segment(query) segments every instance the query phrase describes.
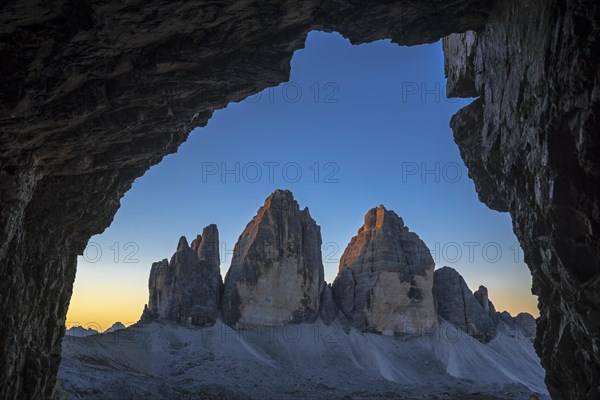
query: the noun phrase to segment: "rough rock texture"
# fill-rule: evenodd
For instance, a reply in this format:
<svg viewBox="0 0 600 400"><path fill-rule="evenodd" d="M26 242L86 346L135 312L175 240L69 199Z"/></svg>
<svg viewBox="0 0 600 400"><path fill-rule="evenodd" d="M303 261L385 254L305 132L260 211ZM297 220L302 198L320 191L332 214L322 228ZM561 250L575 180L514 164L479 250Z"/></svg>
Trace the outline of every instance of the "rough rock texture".
<svg viewBox="0 0 600 400"><path fill-rule="evenodd" d="M277 190L270 195L240 236L234 248L231 266L226 275L222 303L223 320L232 327L241 328L253 326L281 326L289 323L312 322L318 317L320 302L325 286L321 249L322 241L319 227L311 217L308 208L301 211L290 190Z"/></svg>
<svg viewBox="0 0 600 400"><path fill-rule="evenodd" d="M126 327L123 323L119 322L115 322L115 323L105 330L103 333L109 333L124 329L126 329Z"/></svg>
<svg viewBox="0 0 600 400"><path fill-rule="evenodd" d="M547 383L553 398L576 399L600 398L600 193L600 135L600 3L592 0L509 0L495 2L484 29L477 32L472 66L456 70L475 70L474 82L455 81L453 70L447 71L454 86L464 85L469 96L481 96L478 100L458 113L452 121L455 138L482 201L493 209L510 212L514 228L533 276L533 293L539 296L539 313L536 348L547 371ZM456 65L458 61L447 60L446 65Z"/></svg>
<svg viewBox="0 0 600 400"><path fill-rule="evenodd" d="M497 1L477 0L451 2L438 0L362 1L264 1L166 2L129 0L114 2L57 0L47 2L8 0L0 6L0 198L0 349L4 362L0 368L0 398L50 398L60 358L60 345L75 273L76 255L82 252L89 237L107 228L131 182L167 154L174 152L193 127L204 125L214 110L264 88L287 80L292 52L301 47L310 29L337 30L357 43L388 37L401 44L427 43L453 32L477 31L475 66L478 101L454 118L455 137L482 200L493 209L509 210L532 273L541 311L537 348L547 369L550 389L556 398L599 398L600 277L599 196L598 106L599 6L597 0L515 0Z"/></svg>
<svg viewBox="0 0 600 400"><path fill-rule="evenodd" d="M527 313L519 313L514 319L515 326L529 339L532 341L536 338L537 326L535 318L531 314Z"/></svg>
<svg viewBox="0 0 600 400"><path fill-rule="evenodd" d="M66 336L84 337L92 335L99 334L100 332L96 330L91 328L87 328L80 326L75 326L66 330L65 335Z"/></svg>
<svg viewBox="0 0 600 400"><path fill-rule="evenodd" d="M401 339L354 332L348 335L318 322L292 327L275 327L264 330L262 335L255 331L239 333L218 321L214 327L193 329L175 325L145 324L111 335L100 335L89 338L74 338L64 341L59 377L61 386L71 399L94 400L360 400L549 400L544 385L544 372L531 342L513 339L512 329L502 326L502 335L488 345L483 345L446 324L442 325L431 335ZM152 349L152 357L148 357L148 349Z"/></svg>
<svg viewBox="0 0 600 400"><path fill-rule="evenodd" d="M202 235L198 235L190 248L185 237L180 238L176 252L169 263L166 259L152 264L149 281L149 301L144 309L141 320L145 322L156 320L164 320L197 326L205 326L214 324L219 312L220 296L222 288L222 279L220 273L219 242L217 226L213 224L205 228Z"/></svg>
<svg viewBox="0 0 600 400"><path fill-rule="evenodd" d="M401 333L421 333L434 329L437 323L432 292L434 263L428 248L416 234L408 230L403 221L395 212L386 210L382 205L368 211L364 219L364 224L353 238L341 257L338 276L331 287L338 306L354 327L363 330L388 334Z"/></svg>
<svg viewBox="0 0 600 400"><path fill-rule="evenodd" d="M320 301L320 305L319 316L323 322L327 324L331 324L335 320L338 315L338 308L333 297L331 286L331 284L326 284L323 290Z"/></svg>
<svg viewBox="0 0 600 400"><path fill-rule="evenodd" d="M433 292L435 299L437 312L440 317L454 325L466 333L483 342L487 342L495 337L497 329L497 324L490 315L490 303L487 297L487 289L481 287L478 292L480 299L484 291L487 306L483 306L475 295L471 292L463 278L457 271L449 267L443 267L434 271L434 277Z"/></svg>
<svg viewBox="0 0 600 400"><path fill-rule="evenodd" d="M477 96L475 84L475 72L473 60L475 53L477 34L471 30L462 34L451 34L443 39L444 65L445 73L447 77L447 84L446 93L448 97L473 97Z"/></svg>

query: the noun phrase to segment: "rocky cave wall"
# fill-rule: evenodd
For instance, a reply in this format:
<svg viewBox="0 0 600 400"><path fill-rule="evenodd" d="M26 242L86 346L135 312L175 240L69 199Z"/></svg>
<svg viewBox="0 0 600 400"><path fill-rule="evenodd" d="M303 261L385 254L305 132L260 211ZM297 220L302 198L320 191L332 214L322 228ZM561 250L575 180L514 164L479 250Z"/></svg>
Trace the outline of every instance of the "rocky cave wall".
<svg viewBox="0 0 600 400"><path fill-rule="evenodd" d="M81 254L90 236L107 228L119 206L119 199L147 169L178 148L193 127L204 126L214 110L288 79L292 53L302 47L309 30L339 31L355 44L385 38L407 45L430 43L451 33L475 30L473 44L463 48L457 36L456 54L447 51L449 71L457 77L455 96L481 96L452 120L456 139L481 199L493 209L510 212L534 279L534 291L540 298L541 315L537 346L548 373L548 383L554 398L593 398L598 395L599 369L598 335L600 319L598 207L598 108L599 6L595 0L457 1L423 0L375 1L342 0L322 1L151 1L127 0L121 2L57 0L42 2L8 0L0 6L0 211L0 355L0 398L51 398L60 357L60 345L75 272L77 254Z"/></svg>
<svg viewBox="0 0 600 400"><path fill-rule="evenodd" d="M445 39L446 69L454 88L454 96L480 96L477 100L457 113L450 122L461 154L475 183L480 200L496 211L510 211L515 232L518 237L533 278L533 293L538 296L540 313L536 349L547 372L546 383L554 399L583 399L600 398L600 204L599 200L600 174L599 122L600 112L600 3L591 1L512 1L496 2L485 28L474 34L453 35Z"/></svg>

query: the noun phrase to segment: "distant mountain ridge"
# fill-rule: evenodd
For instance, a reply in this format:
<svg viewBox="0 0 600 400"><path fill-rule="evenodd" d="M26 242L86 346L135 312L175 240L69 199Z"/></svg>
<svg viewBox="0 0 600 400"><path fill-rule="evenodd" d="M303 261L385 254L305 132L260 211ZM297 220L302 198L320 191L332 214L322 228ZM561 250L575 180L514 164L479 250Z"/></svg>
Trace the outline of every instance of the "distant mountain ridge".
<svg viewBox="0 0 600 400"><path fill-rule="evenodd" d="M105 330L103 333L109 333L124 329L126 329L126 326L120 322L115 322L112 326Z"/></svg>
<svg viewBox="0 0 600 400"><path fill-rule="evenodd" d="M101 331L91 328L92 327L87 328L80 326L74 326L70 328L66 329L65 334L66 336L77 337L85 337L93 335L111 333L119 330L126 329L126 327L123 323L119 322L115 322L114 324L105 330Z"/></svg>
<svg viewBox="0 0 600 400"><path fill-rule="evenodd" d="M85 337L98 334L101 332L91 328L87 328L80 326L73 326L73 327L66 329L65 334L66 336L79 337Z"/></svg>
<svg viewBox="0 0 600 400"><path fill-rule="evenodd" d="M326 325L338 321L348 333L350 328L387 335L410 334L424 334L435 329L441 321L446 321L485 344L494 338L501 321L514 328L519 328L530 338L535 337L535 319L526 312L514 318L505 312L497 313L483 285L473 294L457 271L449 267L436 269L430 251L416 233L410 231L397 214L381 205L367 211L363 225L347 247L341 257L338 275L332 284L325 283L321 252L321 229L312 218L307 208L301 210L290 190L276 190L267 198L255 217L248 224L235 245L232 263L223 282L219 269L219 242L217 225L209 225L189 246L185 237L180 238L177 249L170 262L166 260L153 264L149 281L149 299L141 318L142 322L169 321L192 326L211 326L220 318L234 329L256 326L282 326L321 319Z"/></svg>

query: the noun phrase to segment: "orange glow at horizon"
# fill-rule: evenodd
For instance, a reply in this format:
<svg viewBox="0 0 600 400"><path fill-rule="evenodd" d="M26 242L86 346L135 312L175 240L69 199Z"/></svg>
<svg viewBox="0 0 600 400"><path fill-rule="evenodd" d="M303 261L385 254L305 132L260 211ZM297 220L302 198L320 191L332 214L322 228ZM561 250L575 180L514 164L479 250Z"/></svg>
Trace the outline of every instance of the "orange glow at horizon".
<svg viewBox="0 0 600 400"><path fill-rule="evenodd" d="M79 264L77 278L67 316L67 329L77 325L103 332L116 322L120 322L127 326L137 323L148 300L148 294L147 281L150 267L144 268L140 266L135 268L117 268L113 266ZM507 311L514 316L522 312L527 312L537 318L539 314L536 297L523 294L522 288L515 288L510 281L503 280L501 275L493 276L480 276L476 274L470 275L468 271L459 271L464 277L471 291L477 290L479 281L488 287L490 299L498 312ZM332 281L331 277L327 277L328 282Z"/></svg>
<svg viewBox="0 0 600 400"><path fill-rule="evenodd" d="M80 265L78 269L77 276L67 315L66 325L68 329L74 326L81 326L101 331L106 330L116 322L120 322L128 326L138 321L148 298L147 277L147 271L128 270L124 268L117 270L111 266L107 267L99 265L92 266ZM147 278L142 278L144 273Z"/></svg>

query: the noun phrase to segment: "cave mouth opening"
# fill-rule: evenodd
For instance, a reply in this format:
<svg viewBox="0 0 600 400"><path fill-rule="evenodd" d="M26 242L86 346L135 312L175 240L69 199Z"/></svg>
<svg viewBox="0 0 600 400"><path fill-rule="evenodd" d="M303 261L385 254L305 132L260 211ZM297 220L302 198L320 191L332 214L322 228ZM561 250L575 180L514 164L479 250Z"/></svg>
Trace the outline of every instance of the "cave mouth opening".
<svg viewBox="0 0 600 400"><path fill-rule="evenodd" d="M447 124L451 116L473 99L447 99L441 43L403 48L386 40L353 46L338 33L310 32L304 49L294 52L290 81L264 90L214 113L207 126L195 130L175 155L169 156L133 184L109 229L92 238L78 262L78 271L67 320L67 328L79 325L102 332L116 321L129 326L137 321L148 298L147 280L151 263L171 256L181 234L192 240L206 225L217 223L221 238L221 274L225 276L236 239L268 194L279 187L292 190L301 207L309 207L313 217L322 228L325 277L331 283L337 273L339 258L369 208L382 204L398 213L409 227L427 243L438 267L449 265L459 270L472 289L485 283L497 307L515 314L522 310L537 315L537 299L530 294L531 278L511 226L510 215L491 211L479 201Z"/></svg>

